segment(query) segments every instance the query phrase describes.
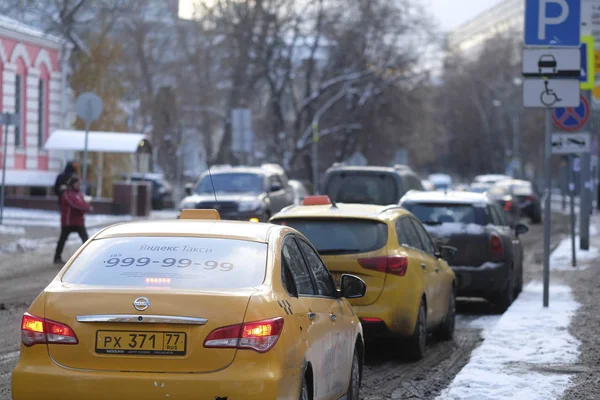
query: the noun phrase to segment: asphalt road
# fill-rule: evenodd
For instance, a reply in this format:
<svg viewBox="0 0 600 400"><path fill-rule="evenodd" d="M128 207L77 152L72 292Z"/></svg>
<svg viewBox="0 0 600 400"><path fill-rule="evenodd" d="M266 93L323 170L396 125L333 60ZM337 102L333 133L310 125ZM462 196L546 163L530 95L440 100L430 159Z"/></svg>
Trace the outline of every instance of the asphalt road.
<svg viewBox="0 0 600 400"><path fill-rule="evenodd" d="M428 350L425 358L418 362L408 362L391 355L388 343L367 344L367 359L361 398L371 400L393 398L403 399L407 398L432 399L451 382L454 377L468 361L470 354L482 341L480 329L473 327L472 321L496 313L486 302L460 302L458 306L459 316L457 322L455 339L450 342L436 342L432 339L428 345ZM51 263L53 248L43 247L37 250L29 250L24 253L4 254L0 257L0 400L10 400L10 374L18 359L20 339L20 319L28 306L60 269ZM542 246L542 225L531 226L531 231L522 238L526 249L525 272L525 281L535 278L540 279L540 250ZM553 224L553 242L557 243L567 228L566 218L557 215ZM65 257L76 248L72 246L65 251Z"/></svg>

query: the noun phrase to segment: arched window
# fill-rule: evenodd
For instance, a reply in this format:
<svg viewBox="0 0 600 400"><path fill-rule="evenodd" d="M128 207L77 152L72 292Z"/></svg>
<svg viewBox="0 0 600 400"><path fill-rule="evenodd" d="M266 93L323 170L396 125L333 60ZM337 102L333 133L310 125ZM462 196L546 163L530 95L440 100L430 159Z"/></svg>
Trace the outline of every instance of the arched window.
<svg viewBox="0 0 600 400"><path fill-rule="evenodd" d="M18 58L16 62L17 66L17 71L15 79L15 113L20 114L21 126L15 126L14 133L15 134L14 143L17 148L26 146L26 101L25 103L26 95L26 88L27 70L26 65L22 58Z"/></svg>
<svg viewBox="0 0 600 400"><path fill-rule="evenodd" d="M40 64L40 77L38 87L38 147L42 148L48 136L49 114L49 92L50 74L45 64Z"/></svg>

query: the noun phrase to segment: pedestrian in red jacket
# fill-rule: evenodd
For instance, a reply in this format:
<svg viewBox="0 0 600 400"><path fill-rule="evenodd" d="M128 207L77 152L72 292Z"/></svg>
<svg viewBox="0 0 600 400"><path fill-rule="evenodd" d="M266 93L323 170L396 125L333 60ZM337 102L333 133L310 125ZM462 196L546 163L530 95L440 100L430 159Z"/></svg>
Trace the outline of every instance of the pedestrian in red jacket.
<svg viewBox="0 0 600 400"><path fill-rule="evenodd" d="M83 195L80 191L80 178L74 174L67 183L67 189L62 192L60 200L61 208L61 233L57 245L54 260L54 264L64 264L62 258L62 253L67 239L72 232L78 233L83 242L88 241L88 234L85 227L84 214L93 211L92 207L85 201Z"/></svg>

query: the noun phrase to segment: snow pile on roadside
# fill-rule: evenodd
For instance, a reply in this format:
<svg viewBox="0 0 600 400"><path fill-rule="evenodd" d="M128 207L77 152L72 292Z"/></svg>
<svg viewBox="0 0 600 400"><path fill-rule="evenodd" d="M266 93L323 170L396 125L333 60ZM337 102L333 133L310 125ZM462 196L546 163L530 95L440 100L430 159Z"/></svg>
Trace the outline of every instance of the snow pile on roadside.
<svg viewBox="0 0 600 400"><path fill-rule="evenodd" d="M518 298L488 334L482 345L473 352L469 362L455 378L448 388L441 393L438 400L488 400L513 399L546 400L557 398L566 390L571 377L564 373L550 373L553 367L577 362L579 341L568 333L571 318L580 305L574 300L569 286L555 285L550 287L550 307L546 309L542 307L543 285L534 281L526 286Z"/></svg>
<svg viewBox="0 0 600 400"><path fill-rule="evenodd" d="M550 257L550 266L551 270L582 270L587 268L590 266L590 262L600 258L600 249L590 246L589 250L581 250L579 247L579 239L578 235L575 239L576 249L576 255L577 267L572 267L571 264L572 253L571 238L567 237L561 241L556 249L552 253ZM594 235L590 229L590 235Z"/></svg>
<svg viewBox="0 0 600 400"><path fill-rule="evenodd" d="M21 238L0 247L0 254L24 253L46 248L52 248L56 246L58 240L58 236L54 237L51 237L39 239L31 239ZM67 240L66 245L70 245L81 244L81 240L77 233L72 233ZM95 228L87 230L90 237L91 236L99 231L101 228Z"/></svg>
<svg viewBox="0 0 600 400"><path fill-rule="evenodd" d="M22 227L18 226L0 225L0 234L13 235L20 235L25 234L25 229Z"/></svg>

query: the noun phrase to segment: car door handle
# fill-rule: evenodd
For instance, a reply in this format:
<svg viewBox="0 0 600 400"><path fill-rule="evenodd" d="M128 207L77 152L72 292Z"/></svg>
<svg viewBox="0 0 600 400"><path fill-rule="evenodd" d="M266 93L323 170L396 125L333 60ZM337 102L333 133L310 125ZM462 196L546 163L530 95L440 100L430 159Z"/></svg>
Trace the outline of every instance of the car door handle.
<svg viewBox="0 0 600 400"><path fill-rule="evenodd" d="M308 312L308 314L307 315L309 320L315 320L317 315L315 312Z"/></svg>
<svg viewBox="0 0 600 400"><path fill-rule="evenodd" d="M335 314L330 314L330 317L331 321L336 321L337 317Z"/></svg>
<svg viewBox="0 0 600 400"><path fill-rule="evenodd" d="M427 265L423 263L421 265L423 269L423 270L427 270Z"/></svg>

